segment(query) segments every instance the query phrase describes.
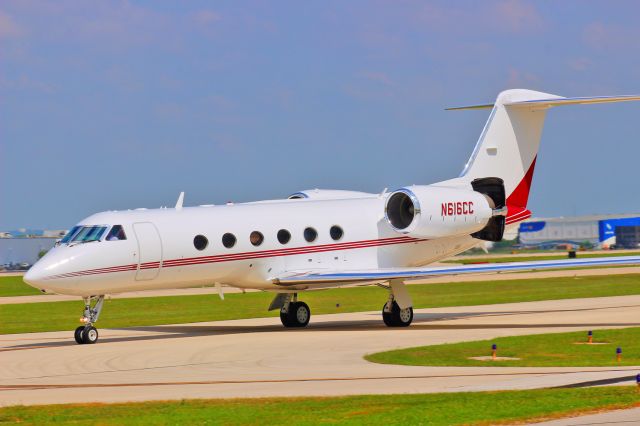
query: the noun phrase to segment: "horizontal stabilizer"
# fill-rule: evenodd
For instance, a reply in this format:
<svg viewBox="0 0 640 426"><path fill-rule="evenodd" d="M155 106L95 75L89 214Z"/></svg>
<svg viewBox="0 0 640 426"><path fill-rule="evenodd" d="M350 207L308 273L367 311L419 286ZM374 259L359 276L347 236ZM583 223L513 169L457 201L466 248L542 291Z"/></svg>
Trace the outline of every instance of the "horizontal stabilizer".
<svg viewBox="0 0 640 426"><path fill-rule="evenodd" d="M564 97L560 97L548 99L537 99L504 103L505 106L514 107L538 106L542 108L549 108L555 106L587 104L609 103L631 101L640 101L640 95L622 95L620 96L606 96L584 97L572 97L568 98ZM496 105L492 103L490 104L484 104L467 106L444 108L448 111L463 110L488 109L492 108Z"/></svg>
<svg viewBox="0 0 640 426"><path fill-rule="evenodd" d="M387 268L374 270L324 271L302 273L298 274L294 273L274 279L275 283L285 286L305 283L311 285L315 284L336 283L345 284L363 282L387 281L393 279L417 279L437 276L460 275L478 273L559 269L587 267L594 266L625 266L640 265L640 256L621 256L617 257L606 257L541 261L464 265L440 267L394 268Z"/></svg>
<svg viewBox="0 0 640 426"><path fill-rule="evenodd" d="M608 96L586 97L557 98L551 99L529 100L506 103L503 105L512 107L527 106L539 106L546 108L557 106L569 105L588 104L609 103L631 101L640 101L640 95L624 95L622 96Z"/></svg>
<svg viewBox="0 0 640 426"><path fill-rule="evenodd" d="M464 110L485 109L490 109L494 107L493 103L489 104L475 105L470 106L454 107L445 108L445 110L449 111L456 110Z"/></svg>

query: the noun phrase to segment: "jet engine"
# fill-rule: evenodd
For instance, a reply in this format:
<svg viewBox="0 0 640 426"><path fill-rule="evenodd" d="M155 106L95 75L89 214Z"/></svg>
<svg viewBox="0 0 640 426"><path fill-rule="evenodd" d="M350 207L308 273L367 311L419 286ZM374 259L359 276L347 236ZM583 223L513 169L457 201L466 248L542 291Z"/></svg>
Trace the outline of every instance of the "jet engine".
<svg viewBox="0 0 640 426"><path fill-rule="evenodd" d="M476 191L446 187L430 186L421 186L417 185L402 188L391 193L386 200L385 209L385 216L392 228L398 232L418 238L438 238L462 235L470 235L483 230L493 217L504 214L504 208L495 209L495 202L490 196Z"/></svg>

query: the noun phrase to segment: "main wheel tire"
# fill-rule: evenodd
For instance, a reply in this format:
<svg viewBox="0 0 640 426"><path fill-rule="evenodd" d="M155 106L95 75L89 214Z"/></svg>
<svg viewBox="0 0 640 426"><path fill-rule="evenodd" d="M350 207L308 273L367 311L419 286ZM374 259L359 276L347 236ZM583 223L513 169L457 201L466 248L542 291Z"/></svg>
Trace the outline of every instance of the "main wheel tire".
<svg viewBox="0 0 640 426"><path fill-rule="evenodd" d="M413 308L409 307L404 309L401 309L398 304L394 300L392 311L392 315L394 326L399 327L408 327L411 323L413 319Z"/></svg>
<svg viewBox="0 0 640 426"><path fill-rule="evenodd" d="M98 332L96 328L92 326L90 326L83 329L82 334L82 339L84 344L93 344L97 342L99 336Z"/></svg>
<svg viewBox="0 0 640 426"><path fill-rule="evenodd" d="M75 341L79 344L83 344L82 332L83 332L85 327L84 326L80 326L75 329L74 334Z"/></svg>
<svg viewBox="0 0 640 426"><path fill-rule="evenodd" d="M310 309L306 303L302 302L295 302L293 308L293 321L296 327L303 327L307 326L310 320L311 314ZM291 313L291 307L290 310Z"/></svg>
<svg viewBox="0 0 640 426"><path fill-rule="evenodd" d="M308 325L310 319L311 313L309 308L307 304L303 302L295 302L289 304L289 309L287 313L281 311L280 316L282 324L286 327L304 327Z"/></svg>
<svg viewBox="0 0 640 426"><path fill-rule="evenodd" d="M388 327L394 327L395 325L393 318L392 312L386 312L386 310L387 304L385 303L382 310L382 316L384 324Z"/></svg>
<svg viewBox="0 0 640 426"><path fill-rule="evenodd" d="M288 328L290 327L294 327L294 326L290 320L290 318L289 313L286 313L281 310L280 313L280 318L283 325L283 326Z"/></svg>
<svg viewBox="0 0 640 426"><path fill-rule="evenodd" d="M391 308L391 312L385 312L386 304L383 308L382 314L385 325L389 327L406 327L410 325L413 319L413 311L412 307L401 309L398 304L394 301Z"/></svg>

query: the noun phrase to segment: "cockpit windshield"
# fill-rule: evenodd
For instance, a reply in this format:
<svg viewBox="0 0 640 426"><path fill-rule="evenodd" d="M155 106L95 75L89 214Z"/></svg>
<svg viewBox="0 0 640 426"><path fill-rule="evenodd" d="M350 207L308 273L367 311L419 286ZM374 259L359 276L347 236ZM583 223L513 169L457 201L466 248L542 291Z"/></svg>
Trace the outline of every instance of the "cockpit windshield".
<svg viewBox="0 0 640 426"><path fill-rule="evenodd" d="M78 242L78 243L82 242L99 241L103 235L107 228L106 226L82 226L70 239L68 242L71 243Z"/></svg>
<svg viewBox="0 0 640 426"><path fill-rule="evenodd" d="M83 226L75 226L69 230L65 236L61 239L59 243L61 244L65 244L69 242L82 227Z"/></svg>

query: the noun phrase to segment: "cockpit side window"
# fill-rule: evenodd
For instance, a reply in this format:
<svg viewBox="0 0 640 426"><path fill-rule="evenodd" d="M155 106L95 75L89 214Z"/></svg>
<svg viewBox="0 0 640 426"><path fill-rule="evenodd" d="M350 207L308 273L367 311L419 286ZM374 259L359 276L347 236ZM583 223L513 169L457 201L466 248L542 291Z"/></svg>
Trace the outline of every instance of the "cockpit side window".
<svg viewBox="0 0 640 426"><path fill-rule="evenodd" d="M69 242L82 227L83 226L74 226L74 227L70 229L64 237L60 240L60 244L64 244Z"/></svg>
<svg viewBox="0 0 640 426"><path fill-rule="evenodd" d="M111 241L126 240L126 235L122 226L120 225L114 225L111 229L106 238L107 241Z"/></svg>

